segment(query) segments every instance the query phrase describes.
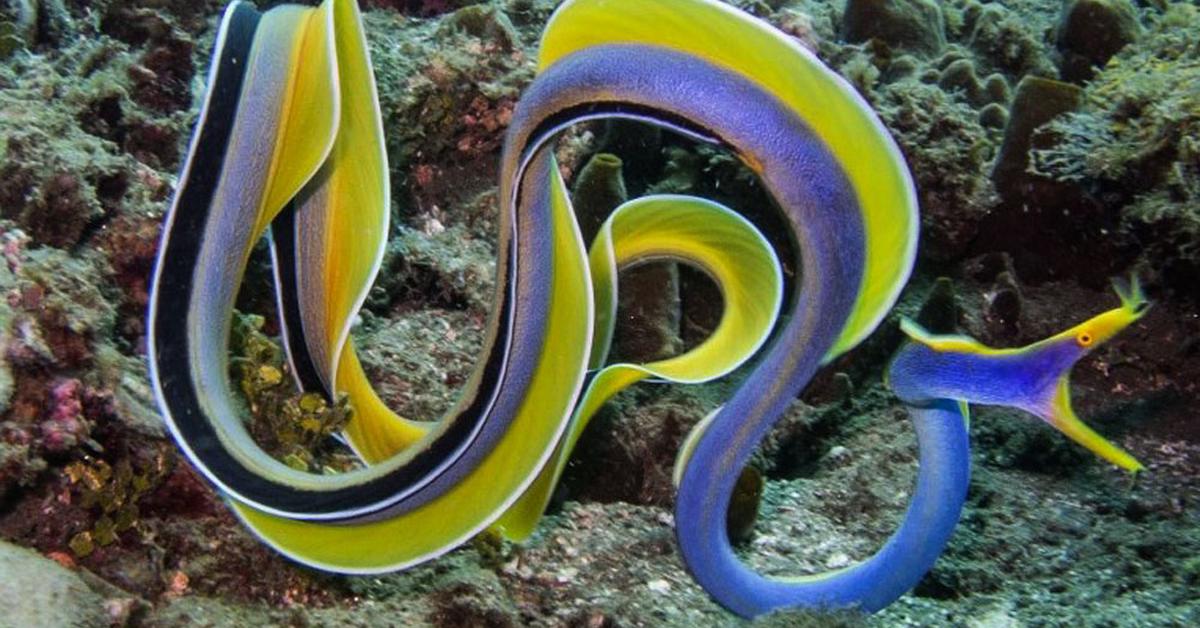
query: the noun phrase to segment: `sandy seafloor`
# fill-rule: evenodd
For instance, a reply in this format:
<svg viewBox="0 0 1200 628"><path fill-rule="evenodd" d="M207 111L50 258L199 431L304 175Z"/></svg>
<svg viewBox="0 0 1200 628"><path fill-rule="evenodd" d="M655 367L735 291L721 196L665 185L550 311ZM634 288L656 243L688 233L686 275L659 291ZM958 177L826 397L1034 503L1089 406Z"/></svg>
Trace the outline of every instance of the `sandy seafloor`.
<svg viewBox="0 0 1200 628"><path fill-rule="evenodd" d="M830 365L783 419L752 463L766 479L758 520L738 551L765 574L792 575L841 567L868 556L889 536L907 501L916 465L914 438L902 408L881 383L882 368L900 341L897 316L923 314L993 346L1018 346L1046 337L1118 303L1108 279L1138 272L1155 304L1147 316L1081 363L1073 373L1075 407L1084 420L1147 464L1135 482L1028 415L983 408L971 420L973 479L963 519L943 556L915 590L873 617L784 614L759 620L765 625L990 626L1200 626L1200 172L1200 12L1193 3L1125 0L991 2L740 0L733 2L796 37L855 84L893 132L915 175L922 207L922 245L913 278L894 313L862 347ZM0 0L0 465L0 626L416 626L720 626L744 624L709 600L681 566L672 531L670 468L681 438L738 380L689 388L646 385L622 395L586 432L548 519L524 546L479 540L423 566L385 577L335 577L297 566L257 543L179 455L157 416L144 365L147 286L162 221L201 96L220 2L171 0ZM407 416L436 417L448 407L473 365L491 299L498 154L513 105L532 77L537 38L555 3L548 0L375 0L364 3L391 164L394 227L380 279L355 332L368 371L390 404ZM621 156L627 193L682 192L712 197L761 217L766 202L750 175L730 156L643 128L595 124L570 130L558 153L571 185L593 153ZM634 359L677 349L713 327L712 288L696 275L663 267L631 273L623 311L641 324L620 327L617 351ZM255 253L238 309L267 316L266 339L275 334L266 257ZM607 181L581 190L580 205L603 205Z"/></svg>

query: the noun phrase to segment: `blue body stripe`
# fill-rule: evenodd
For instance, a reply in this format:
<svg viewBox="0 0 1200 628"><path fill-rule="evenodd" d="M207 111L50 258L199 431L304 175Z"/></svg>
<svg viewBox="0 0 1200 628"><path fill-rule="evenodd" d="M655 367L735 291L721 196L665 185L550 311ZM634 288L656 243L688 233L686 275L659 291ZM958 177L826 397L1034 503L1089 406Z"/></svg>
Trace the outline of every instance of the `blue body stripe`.
<svg viewBox="0 0 1200 628"><path fill-rule="evenodd" d="M908 403L919 403L930 399L945 398L970 400L974 404L1011 406L1026 409L1031 401L1040 401L1057 383L1060 376L1078 357L1078 350L1073 347L1073 341L1048 343L1028 351L999 354L981 354L937 351L916 341L897 354L891 365L892 387L898 397Z"/></svg>

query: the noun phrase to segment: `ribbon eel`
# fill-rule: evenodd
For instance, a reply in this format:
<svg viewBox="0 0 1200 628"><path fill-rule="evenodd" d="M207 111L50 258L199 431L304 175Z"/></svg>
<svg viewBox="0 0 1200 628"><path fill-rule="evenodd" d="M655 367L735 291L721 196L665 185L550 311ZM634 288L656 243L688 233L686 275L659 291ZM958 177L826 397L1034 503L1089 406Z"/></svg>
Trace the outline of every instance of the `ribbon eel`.
<svg viewBox="0 0 1200 628"><path fill-rule="evenodd" d="M249 439L229 382L227 348L233 300L252 246L286 205L296 206L295 225L322 223L321 232L296 239L296 250L323 255L322 277L293 287L322 291L324 327L302 332L324 381L339 383L358 366L352 356L338 361L336 346L379 263L376 239L386 234L387 184L378 110L357 7L351 0L329 0L316 7L282 6L261 14L245 3L233 3L226 11L217 41L208 94L164 233L153 289L148 346L156 393L170 429L195 466L227 496L240 517L266 541L293 558L315 566L347 572L375 572L400 568L442 553L478 532L515 500L555 447L583 380L591 337L592 297L585 256L558 173L546 151L529 158L520 188L520 210L506 209L500 243L500 284L483 361L451 416L399 454L366 469L329 477L299 472L270 458ZM331 234L343 238L336 252L322 250ZM341 214L352 214L351 222L337 223Z"/></svg>
<svg viewBox="0 0 1200 628"><path fill-rule="evenodd" d="M1105 458L1132 471L1140 465L1085 426L1071 412L1066 373L1075 360L1141 315L1146 303L1135 283L1122 293L1122 307L1025 350L992 350L965 338L930 336L909 322L903 326L913 340L891 364L891 384L912 410L922 457L913 503L897 532L875 556L852 568L798 579L765 579L742 564L730 548L724 519L736 478L757 444L821 365L854 347L881 322L912 270L918 225L914 186L897 146L857 92L793 40L753 17L713 0L568 0L556 10L542 38L536 78L516 106L501 158L497 285L481 358L454 408L437 422L408 420L390 411L373 392L356 355L349 329L379 268L388 227L389 181L379 108L358 8L352 0L326 0L316 7L280 6L262 14L243 1L230 4L220 25L206 97L166 226L154 279L148 327L151 378L168 427L191 461L226 497L245 525L282 553L305 564L350 574L396 570L436 557L491 525L517 540L532 532L579 434L598 407L623 388L647 378L699 383L729 373L762 349L763 355L728 401L694 430L678 458L677 539L687 567L714 600L744 617L792 606L881 608L909 589L934 562L957 520L969 478L966 402L1010 405L1034 412ZM727 149L755 172L777 207L800 277L785 303L781 265L759 231L725 207L692 197L656 196L633 200L615 211L586 251L551 148L557 133L574 123L606 117L634 118ZM300 388L349 397L354 413L344 436L368 467L331 477L300 472L272 459L249 438L229 379L227 350L234 299L252 247L270 229L286 352ZM649 364L607 364L620 269L658 256L679 259L708 271L722 289L727 308L714 335L685 355Z"/></svg>

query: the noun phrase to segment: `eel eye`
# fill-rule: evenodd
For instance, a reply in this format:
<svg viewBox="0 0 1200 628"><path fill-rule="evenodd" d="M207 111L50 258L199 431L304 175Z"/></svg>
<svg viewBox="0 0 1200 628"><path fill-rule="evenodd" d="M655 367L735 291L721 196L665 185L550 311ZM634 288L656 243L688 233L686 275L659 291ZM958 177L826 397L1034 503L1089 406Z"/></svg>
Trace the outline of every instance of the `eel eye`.
<svg viewBox="0 0 1200 628"><path fill-rule="evenodd" d="M1082 347L1088 347L1093 343L1094 339L1090 333L1085 331L1078 334L1076 339L1078 344Z"/></svg>

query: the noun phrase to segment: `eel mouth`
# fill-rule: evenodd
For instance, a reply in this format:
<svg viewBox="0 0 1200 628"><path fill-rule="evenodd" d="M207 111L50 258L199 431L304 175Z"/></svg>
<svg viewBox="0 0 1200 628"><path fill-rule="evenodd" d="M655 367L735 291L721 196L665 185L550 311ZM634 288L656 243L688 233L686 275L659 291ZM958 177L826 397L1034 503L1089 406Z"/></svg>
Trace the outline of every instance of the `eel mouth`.
<svg viewBox="0 0 1200 628"><path fill-rule="evenodd" d="M1035 414L1068 437L1107 461L1131 473L1137 473L1144 469L1143 465L1130 454L1096 432L1078 418L1071 404L1069 378L1069 371L1061 376L1054 387L1048 391L1039 407L1033 410Z"/></svg>

